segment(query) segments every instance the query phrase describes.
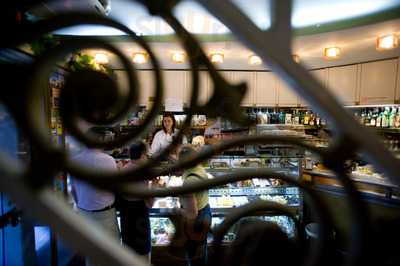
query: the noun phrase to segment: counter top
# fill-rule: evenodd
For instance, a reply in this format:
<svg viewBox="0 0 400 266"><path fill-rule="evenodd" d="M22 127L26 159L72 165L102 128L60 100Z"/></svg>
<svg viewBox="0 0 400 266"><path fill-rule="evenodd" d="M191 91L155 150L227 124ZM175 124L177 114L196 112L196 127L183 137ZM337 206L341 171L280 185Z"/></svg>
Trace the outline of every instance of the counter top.
<svg viewBox="0 0 400 266"><path fill-rule="evenodd" d="M377 178L373 176L364 174L356 173L353 172L350 176L353 181L363 183L380 186L385 187L398 188L400 187L396 185L386 178ZM303 170L303 174L307 174L311 175L324 177L329 178L338 179L336 175L333 171L327 170Z"/></svg>

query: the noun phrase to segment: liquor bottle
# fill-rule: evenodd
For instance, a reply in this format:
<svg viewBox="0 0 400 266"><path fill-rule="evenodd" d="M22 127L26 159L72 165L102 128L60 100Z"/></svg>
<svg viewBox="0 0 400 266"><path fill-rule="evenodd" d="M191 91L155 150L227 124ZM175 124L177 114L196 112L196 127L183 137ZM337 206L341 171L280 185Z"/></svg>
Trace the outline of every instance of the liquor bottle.
<svg viewBox="0 0 400 266"><path fill-rule="evenodd" d="M309 124L310 126L314 126L315 122L315 117L313 113L311 113L310 116L309 120Z"/></svg>
<svg viewBox="0 0 400 266"><path fill-rule="evenodd" d="M320 126L321 122L321 119L319 115L317 113L316 115L315 122L316 126Z"/></svg>
<svg viewBox="0 0 400 266"><path fill-rule="evenodd" d="M385 108L382 115L382 120L381 124L382 122L381 127L383 128L387 128L389 125L389 107L385 107Z"/></svg>
<svg viewBox="0 0 400 266"><path fill-rule="evenodd" d="M279 114L279 124L285 124L285 114L282 110Z"/></svg>
<svg viewBox="0 0 400 266"><path fill-rule="evenodd" d="M376 119L376 127L381 127L382 123L383 112L379 112L379 108L378 111L378 115Z"/></svg>
<svg viewBox="0 0 400 266"><path fill-rule="evenodd" d="M376 119L377 121L376 108L372 113L371 119L370 122L370 126L375 127L376 127Z"/></svg>
<svg viewBox="0 0 400 266"><path fill-rule="evenodd" d="M367 113L365 120L365 126L371 126L372 112L370 109Z"/></svg>
<svg viewBox="0 0 400 266"><path fill-rule="evenodd" d="M306 111L304 117L303 125L304 124L305 125L309 125L310 116L308 112L309 111Z"/></svg>
<svg viewBox="0 0 400 266"><path fill-rule="evenodd" d="M299 119L300 117L300 124L304 124L304 112L301 111L300 114Z"/></svg>
<svg viewBox="0 0 400 266"><path fill-rule="evenodd" d="M395 107L392 107L392 108L389 118L389 126L390 128L394 128L395 126L394 127L396 116L396 111Z"/></svg>
<svg viewBox="0 0 400 266"><path fill-rule="evenodd" d="M300 118L298 110L295 110L294 113L293 119L293 123L294 125L298 125L299 123Z"/></svg>
<svg viewBox="0 0 400 266"><path fill-rule="evenodd" d="M365 120L366 114L364 109L361 113L360 118L359 116L359 121L361 125L364 125L365 124Z"/></svg>
<svg viewBox="0 0 400 266"><path fill-rule="evenodd" d="M397 110L397 112L394 124L395 128L400 128L400 106Z"/></svg>
<svg viewBox="0 0 400 266"><path fill-rule="evenodd" d="M288 113L285 114L285 124L292 124L292 114L288 112Z"/></svg>

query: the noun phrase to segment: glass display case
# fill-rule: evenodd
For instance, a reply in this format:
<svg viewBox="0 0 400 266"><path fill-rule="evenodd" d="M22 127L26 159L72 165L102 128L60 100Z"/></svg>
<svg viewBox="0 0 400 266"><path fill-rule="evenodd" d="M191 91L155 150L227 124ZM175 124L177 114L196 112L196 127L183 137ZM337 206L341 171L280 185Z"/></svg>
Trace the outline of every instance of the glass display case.
<svg viewBox="0 0 400 266"><path fill-rule="evenodd" d="M264 200L273 201L289 206L300 218L302 214L302 197L299 188L290 185L278 179L260 179L256 177L251 179L228 184L224 186L214 188L209 190L209 201L212 211L212 228L223 222L225 216L234 208L238 207L258 199ZM174 227L168 216L172 208L180 208L179 199L175 197L157 198L150 212L152 242L153 246L159 246L168 245L175 231ZM227 156L221 156L209 160L206 169L212 178L236 169L253 169L262 167L270 169L271 165L266 165L265 162L270 162L270 158ZM229 242L234 240L241 223L247 220L258 219L270 221L276 223L289 237L294 236L294 232L295 228L292 220L285 216L271 216L265 213L261 213L256 217L249 217L243 218L231 228L225 236L224 241ZM286 174L297 179L299 175L300 158L291 158L291 164L287 164L287 160L277 161L273 169L280 173ZM160 178L161 182L167 186L180 186L182 181L180 176L164 176ZM212 241L211 234L208 242Z"/></svg>

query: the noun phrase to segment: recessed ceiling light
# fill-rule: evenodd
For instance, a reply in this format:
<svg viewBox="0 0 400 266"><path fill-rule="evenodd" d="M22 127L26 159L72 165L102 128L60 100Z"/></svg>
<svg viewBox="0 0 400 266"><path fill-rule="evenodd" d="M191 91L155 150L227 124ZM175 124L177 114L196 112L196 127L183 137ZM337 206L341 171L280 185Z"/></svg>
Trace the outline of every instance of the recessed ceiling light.
<svg viewBox="0 0 400 266"><path fill-rule="evenodd" d="M182 63L184 62L186 57L184 52L174 52L172 55L172 61L175 63Z"/></svg>
<svg viewBox="0 0 400 266"><path fill-rule="evenodd" d="M224 59L224 55L221 53L214 53L210 54L210 56L211 62L216 63L223 63Z"/></svg>
<svg viewBox="0 0 400 266"><path fill-rule="evenodd" d="M262 61L260 57L256 55L250 55L248 61L249 64L252 65L258 65L262 64Z"/></svg>
<svg viewBox="0 0 400 266"><path fill-rule="evenodd" d="M339 57L341 53L341 51L339 47L329 47L324 49L324 56L328 59L335 59Z"/></svg>
<svg viewBox="0 0 400 266"><path fill-rule="evenodd" d="M391 35L382 36L377 38L376 47L377 50L386 50L393 49L397 47L398 47L398 37L394 34L389 34Z"/></svg>
<svg viewBox="0 0 400 266"><path fill-rule="evenodd" d="M107 64L109 62L108 57L105 53L96 53L94 59L95 62L99 64Z"/></svg>
<svg viewBox="0 0 400 266"><path fill-rule="evenodd" d="M133 62L137 64L143 64L147 62L148 55L146 54L148 53L142 52L137 52L133 54Z"/></svg>

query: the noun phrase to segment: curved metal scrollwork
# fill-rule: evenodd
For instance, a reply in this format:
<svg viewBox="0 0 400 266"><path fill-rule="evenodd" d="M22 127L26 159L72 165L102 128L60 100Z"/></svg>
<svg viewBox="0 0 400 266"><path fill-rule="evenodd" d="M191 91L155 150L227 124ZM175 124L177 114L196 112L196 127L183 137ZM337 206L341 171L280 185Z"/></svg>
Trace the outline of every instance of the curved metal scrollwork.
<svg viewBox="0 0 400 266"><path fill-rule="evenodd" d="M324 149L313 147L294 138L285 137L252 136L223 142L203 150L193 157L162 169L156 167L161 158L172 150L190 123L193 113L200 112L212 117L220 116L241 124L251 123L237 109L246 91L246 84L231 84L218 73L195 39L172 14L172 10L179 1L138 1L147 7L150 13L161 17L174 29L190 60L192 90L189 110L181 132L160 155L133 169L116 173L98 172L83 168L69 159L65 151L53 145L47 136L46 127L39 118L41 92L53 67L69 53L85 48L104 48L118 56L127 70L130 89L125 95L103 73L77 72L69 76L61 96L61 114L66 130L80 141L91 147L118 147L143 135L148 131L160 110L163 93L163 80L158 60L145 40L126 27L113 20L89 14L74 13L60 15L31 24L21 29L20 33L12 35L7 44L3 42L3 47L13 47L63 27L84 24L106 25L124 31L149 54L153 66L156 91L155 102L141 128L129 134L108 142L99 142L83 133L77 122L83 119L100 124L106 124L120 118L133 109L131 105L137 101L140 90L135 68L120 50L99 38L67 41L60 46L48 51L35 61L24 73L32 77L20 91L25 105L17 105L16 100L1 93L1 100L11 111L19 127L30 139L41 160L32 162L25 170L14 166L0 153L0 184L20 206L36 218L50 224L64 239L95 260L111 265L145 265L138 257L107 238L97 229L93 228L52 195L47 185L58 171L63 170L96 186L141 197L181 195L257 176L261 178L278 178L297 186L308 194L321 226L318 250L310 251L304 259L304 265L326 265L326 256L329 237L328 229L331 221L330 215L319 196L310 187L289 177L265 169L258 171L239 171L194 185L158 190L134 189L126 190L123 183L147 179L192 166L222 151L240 145L254 143L288 143L302 147L321 156L340 179L348 195L347 201L351 210L352 232L348 265L358 265L365 262L369 224L368 213L352 181L343 170L345 158L358 151L362 151L399 186L400 182L398 174L398 161L379 145L376 137L359 126L340 106L338 102L300 65L293 62L290 50L290 26L291 0L273 1L273 21L271 29L263 31L256 27L231 1L199 0L209 11L226 24L237 37L264 59L271 63L272 69L288 82L311 103L336 124L339 136L331 147ZM231 225L240 218L262 210L272 211L292 218L297 226L297 240L302 243L304 236L293 213L284 206L269 202L255 202L234 210L214 232L214 247L216 251L209 262L215 266L227 261L225 256L230 253L221 251L221 239ZM103 98L111 99L116 111L113 117L90 115L103 110L90 110L84 115L75 107L84 104L78 100L82 95L79 88L83 75L100 89L92 98L100 102ZM207 69L214 86L214 94L204 106L196 102L199 94L199 67ZM267 236L270 229L262 225L258 228ZM255 233L250 229L244 239ZM344 145L351 140L355 146ZM237 243L239 248L243 244L239 239Z"/></svg>

